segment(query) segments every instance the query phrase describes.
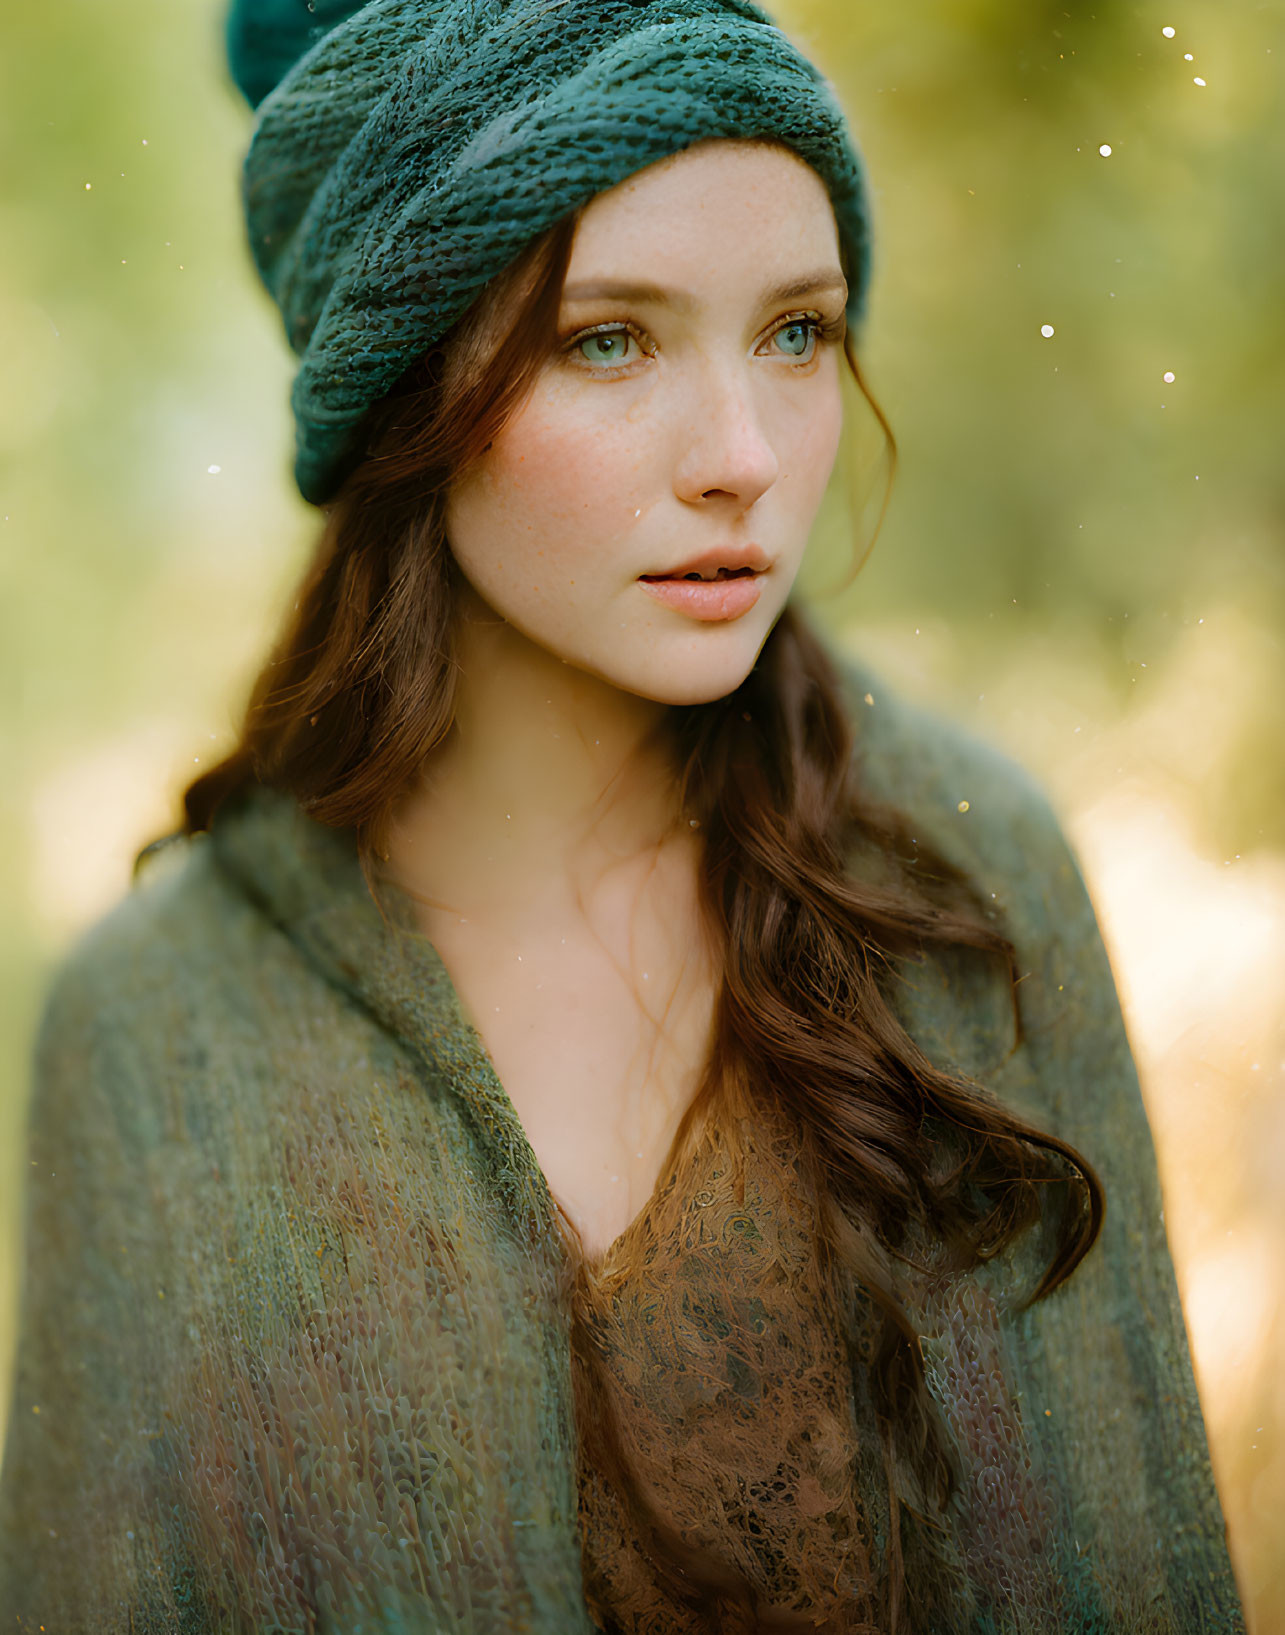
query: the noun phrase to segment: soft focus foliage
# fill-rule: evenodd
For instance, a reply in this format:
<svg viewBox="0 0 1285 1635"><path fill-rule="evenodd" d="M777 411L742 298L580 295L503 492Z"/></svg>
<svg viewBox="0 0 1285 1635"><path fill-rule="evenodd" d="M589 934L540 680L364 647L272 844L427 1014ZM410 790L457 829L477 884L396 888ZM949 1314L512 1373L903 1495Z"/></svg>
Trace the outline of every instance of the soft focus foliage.
<svg viewBox="0 0 1285 1635"><path fill-rule="evenodd" d="M863 358L901 443L902 463L886 525L867 569L845 591L852 509L868 535L879 497L878 437L853 394L854 455L823 516L807 578L828 624L906 690L946 708L1023 759L1049 785L1083 858L1120 976L1161 1158L1170 1228L1233 1546L1256 1630L1285 1628L1285 1556L1271 1518L1285 1514L1285 1224L1282 988L1285 977L1285 586L1281 267L1285 266L1285 48L1280 0L1250 7L1064 2L790 0L777 15L836 81L870 165L876 208L876 278ZM289 356L244 252L236 186L250 117L223 75L218 4L66 0L7 16L0 73L0 656L7 686L2 872L5 912L0 1151L15 1155L31 1026L51 959L125 887L135 845L167 825L180 781L221 747L315 524L290 487ZM1 1175L0 1358L10 1355L18 1164Z"/></svg>

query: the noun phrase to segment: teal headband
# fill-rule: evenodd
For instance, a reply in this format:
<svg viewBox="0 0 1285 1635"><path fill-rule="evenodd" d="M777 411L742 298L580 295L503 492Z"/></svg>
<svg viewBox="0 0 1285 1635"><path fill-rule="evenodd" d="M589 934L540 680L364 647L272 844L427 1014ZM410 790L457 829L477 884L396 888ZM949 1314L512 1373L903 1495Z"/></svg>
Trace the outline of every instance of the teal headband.
<svg viewBox="0 0 1285 1635"><path fill-rule="evenodd" d="M760 8L746 0L368 0L233 0L226 39L233 77L258 114L242 177L250 246L260 275L281 311L289 343L301 360L291 395L296 421L296 480L304 498L319 505L330 499L362 450L360 426L367 409L466 311L479 291L540 232L629 176L703 138L769 138L785 142L818 172L833 201L850 288L848 321L855 331L863 314L870 273L869 209L861 161L828 82Z"/></svg>

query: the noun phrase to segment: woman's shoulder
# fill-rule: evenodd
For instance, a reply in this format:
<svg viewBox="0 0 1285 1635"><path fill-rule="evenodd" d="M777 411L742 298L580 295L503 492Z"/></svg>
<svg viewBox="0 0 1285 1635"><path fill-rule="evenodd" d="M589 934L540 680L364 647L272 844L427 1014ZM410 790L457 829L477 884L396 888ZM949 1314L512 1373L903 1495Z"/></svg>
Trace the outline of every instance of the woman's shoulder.
<svg viewBox="0 0 1285 1635"><path fill-rule="evenodd" d="M1017 759L946 713L911 702L862 659L839 653L834 660L844 685L855 730L855 746L863 781L869 792L898 806L982 854L990 837L1015 825L1061 839L1061 828L1044 787Z"/></svg>
<svg viewBox="0 0 1285 1635"><path fill-rule="evenodd" d="M105 1117L128 1124L141 1139L161 1116L168 1087L184 1083L217 1053L233 1051L237 1041L266 1037L276 1015L298 1006L300 985L308 976L290 942L218 862L207 834L172 839L143 860L134 880L112 908L83 931L57 961L45 985L32 1051L32 1108L54 1118L59 1107L79 1117L93 1103Z"/></svg>
<svg viewBox="0 0 1285 1635"><path fill-rule="evenodd" d="M908 1028L929 1054L986 1079L1019 1110L1072 1141L1093 1143L1100 1123L1118 1115L1136 1136L1142 1106L1115 979L1088 887L1050 798L1035 777L1010 756L943 714L908 702L860 660L835 656L856 726L854 752L861 789L870 800L895 810L922 847L962 875L979 910L1012 944L1024 1047L1013 1056L1013 991L992 962L931 950L924 971L907 970L897 996Z"/></svg>
<svg viewBox="0 0 1285 1635"><path fill-rule="evenodd" d="M215 978L261 929L245 896L233 889L214 863L206 834L173 837L143 857L134 880L113 906L81 932L59 959L47 990L47 1010L55 1014L88 1008L107 1017L123 1008L151 1009Z"/></svg>
<svg viewBox="0 0 1285 1635"><path fill-rule="evenodd" d="M855 731L854 753L861 787L866 796L899 812L920 842L963 873L985 903L991 903L1016 936L1035 934L1069 915L1087 932L1096 927L1080 866L1049 795L1036 777L1015 758L942 712L911 703L862 660L843 653L832 655L846 694Z"/></svg>

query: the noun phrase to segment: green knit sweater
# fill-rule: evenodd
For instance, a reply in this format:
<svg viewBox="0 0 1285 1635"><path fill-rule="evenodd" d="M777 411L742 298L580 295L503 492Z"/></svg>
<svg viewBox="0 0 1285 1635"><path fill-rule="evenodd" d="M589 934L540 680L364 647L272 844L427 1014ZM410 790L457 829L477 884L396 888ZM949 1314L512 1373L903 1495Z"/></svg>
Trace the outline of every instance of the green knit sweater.
<svg viewBox="0 0 1285 1635"><path fill-rule="evenodd" d="M592 1635L583 1589L563 1247L547 1186L517 1117L434 949L401 909L385 921L363 883L351 837L309 821L290 799L260 791L221 814L213 831L163 850L124 901L77 946L54 983L39 1036L30 1124L27 1245L15 1390L0 1488L0 1627L91 1635L326 1631L336 1635ZM1166 1239L1152 1145L1108 964L1080 875L1043 796L1013 764L942 721L901 704L859 666L844 666L866 788L911 815L917 831L992 900L1018 952L1024 1043L1011 1052L1011 1011L987 964L953 956L912 968L897 1001L913 1034L935 1059L980 1074L998 1096L1091 1157L1109 1201L1102 1239L1066 1286L1025 1313L1013 1310L1011 1266L988 1267L973 1310L998 1314L987 1345L925 1346L930 1382L957 1437L964 1474L949 1523L984 1572L931 1632L1237 1632L1243 1628ZM870 1398L854 1376L849 1394L858 1420Z"/></svg>

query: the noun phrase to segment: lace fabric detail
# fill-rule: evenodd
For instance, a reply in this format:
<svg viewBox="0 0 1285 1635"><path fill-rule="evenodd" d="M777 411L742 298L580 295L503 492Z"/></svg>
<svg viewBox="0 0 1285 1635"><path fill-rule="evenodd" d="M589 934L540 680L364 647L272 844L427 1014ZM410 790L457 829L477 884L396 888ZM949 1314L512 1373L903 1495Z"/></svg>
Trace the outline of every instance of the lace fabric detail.
<svg viewBox="0 0 1285 1635"><path fill-rule="evenodd" d="M878 1564L887 1520L880 1451L859 1429L853 1407L851 1367L816 1248L815 1217L798 1164L798 1139L783 1118L763 1128L740 1118L705 1130L644 1211L596 1264L582 1260L574 1298L592 1350L592 1367L581 1359L573 1374L581 1434L578 1475L586 1596L603 1630L636 1635L704 1631L879 1630L882 1589ZM677 1577L659 1562L646 1511L662 1516L703 1565ZM615 1424L632 1494L622 1493L599 1463L599 1415ZM704 1607L696 1590L707 1568Z"/></svg>
<svg viewBox="0 0 1285 1635"><path fill-rule="evenodd" d="M765 1108L711 1122L678 1160L643 1212L597 1261L579 1256L573 1300L590 1349L572 1360L579 1433L577 1475L586 1600L605 1635L764 1635L780 1631L885 1631L889 1628L889 1487L869 1377L879 1322L873 1304L849 1271L828 1275L818 1251L817 1210L800 1155L799 1133L784 1110ZM921 1338L926 1381L959 1477L944 1518L898 1504L898 1529L903 1556L905 1628L928 1635L985 1630L1040 1635L1084 1627L1084 1588L1063 1550L1073 1531L1033 1449L1010 1355L1004 1293L1026 1285L1009 1267L995 1292L984 1275L907 1280L907 1305ZM680 1542L677 1552L654 1536L657 1516ZM604 1428L618 1437L620 1468L603 1442Z"/></svg>

